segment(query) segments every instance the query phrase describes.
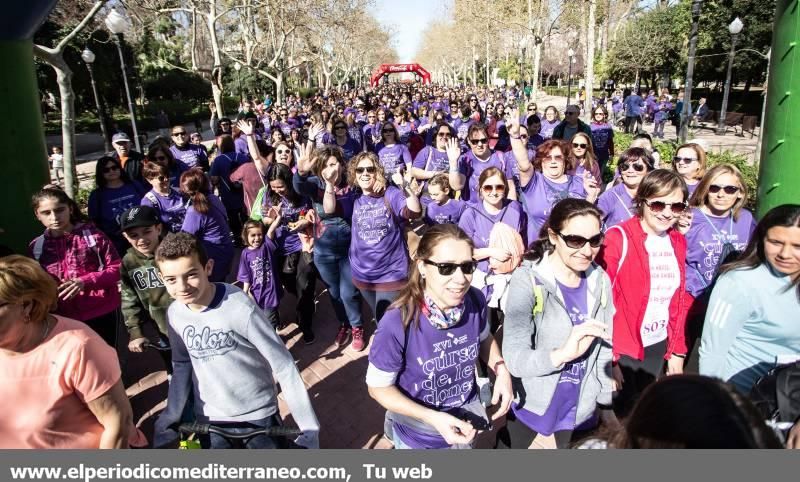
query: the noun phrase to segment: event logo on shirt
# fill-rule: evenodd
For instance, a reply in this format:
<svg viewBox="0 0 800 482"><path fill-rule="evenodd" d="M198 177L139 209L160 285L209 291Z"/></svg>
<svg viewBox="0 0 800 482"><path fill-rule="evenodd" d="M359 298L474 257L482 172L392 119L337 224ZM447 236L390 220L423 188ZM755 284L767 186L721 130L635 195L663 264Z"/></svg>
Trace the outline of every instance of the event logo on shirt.
<svg viewBox="0 0 800 482"><path fill-rule="evenodd" d="M374 245L378 243L387 236L389 229L389 214L382 201L377 205L366 204L358 206L355 210L353 218L357 220L357 234L367 245Z"/></svg>
<svg viewBox="0 0 800 482"><path fill-rule="evenodd" d="M438 355L423 361L418 359L424 373L428 377L422 383L421 397L425 403L437 406L459 406L464 403L473 390L475 369L475 361L478 355L478 343L475 342L467 346L462 345L467 342L467 335L457 338L453 338L434 344L434 353L438 353Z"/></svg>
<svg viewBox="0 0 800 482"><path fill-rule="evenodd" d="M233 335L234 331L232 330L225 332L221 330L212 330L208 327L203 328L201 332L197 334L195 326L189 325L183 330L183 339L189 353L193 358L202 359L223 355L237 347L238 343Z"/></svg>
<svg viewBox="0 0 800 482"><path fill-rule="evenodd" d="M259 256L250 261L250 267L252 274L253 286L258 286L262 285L262 280L264 285L269 286L271 282L271 275L272 275L268 258Z"/></svg>
<svg viewBox="0 0 800 482"><path fill-rule="evenodd" d="M739 238L738 234L732 233L728 234L725 230L720 230L720 234L711 234L712 242L705 243L700 241L702 247L705 254L703 261L703 268L704 266L703 276L709 283L716 273L716 269L719 263L719 257L722 252L724 244L729 243L733 246L735 250L741 252L746 248L747 243L740 243L736 242Z"/></svg>

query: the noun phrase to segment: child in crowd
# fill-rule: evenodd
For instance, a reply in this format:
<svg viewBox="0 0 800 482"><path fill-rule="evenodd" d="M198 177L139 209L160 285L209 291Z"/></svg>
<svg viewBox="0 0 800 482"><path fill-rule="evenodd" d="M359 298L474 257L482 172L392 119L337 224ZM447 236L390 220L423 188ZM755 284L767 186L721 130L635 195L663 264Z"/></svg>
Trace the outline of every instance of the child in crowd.
<svg viewBox="0 0 800 482"><path fill-rule="evenodd" d="M60 146L52 146L52 153L49 157L50 164L53 171L53 176L56 184L61 184L61 179L64 175L63 155Z"/></svg>
<svg viewBox="0 0 800 482"><path fill-rule="evenodd" d="M452 199L451 196L452 191L450 187L448 174L444 173L440 173L433 177L428 184L428 193L430 197L426 206L424 219L425 223L431 226L437 224L444 224L448 223L457 225L466 207L466 202L462 200Z"/></svg>
<svg viewBox="0 0 800 482"><path fill-rule="evenodd" d="M157 343L164 348L168 346L166 311L173 300L168 293L155 265L155 252L160 243L163 230L159 212L151 206L142 205L128 209L121 215L120 222L123 235L131 246L123 258L120 270L121 284L122 312L130 338L128 349L133 352L143 352L151 340L145 336L142 326L146 323L154 323L157 327L159 339ZM159 350L164 362L168 373L172 373L171 352Z"/></svg>
<svg viewBox="0 0 800 482"><path fill-rule="evenodd" d="M167 407L156 423L155 447L173 444L178 435L171 427L179 421L191 396L196 422L213 424L232 431L280 425L276 380L297 426L304 432L294 443L309 448L318 448L319 424L302 379L291 354L255 302L240 289L230 284L213 283L208 279L214 264L207 256L202 243L189 233L168 234L157 249L155 259L168 293L176 300L168 309L169 338L172 349L174 375L170 383ZM281 439L258 435L242 442L247 449L283 447ZM231 441L213 434L200 439L203 448L232 448Z"/></svg>
<svg viewBox="0 0 800 482"><path fill-rule="evenodd" d="M277 228L281 222L281 216L277 215L265 234L264 226L260 221L250 220L246 221L241 234L243 243L246 248L242 251L236 280L243 283L243 291L251 297L264 311L269 321L276 330L280 328L280 322L278 309L282 291L276 263L277 247L273 240Z"/></svg>

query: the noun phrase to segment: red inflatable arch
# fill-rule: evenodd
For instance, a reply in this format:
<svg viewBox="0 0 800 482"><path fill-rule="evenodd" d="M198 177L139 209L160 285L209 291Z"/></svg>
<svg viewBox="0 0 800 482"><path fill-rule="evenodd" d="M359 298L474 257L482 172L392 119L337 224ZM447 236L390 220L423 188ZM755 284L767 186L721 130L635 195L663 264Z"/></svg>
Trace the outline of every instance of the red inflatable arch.
<svg viewBox="0 0 800 482"><path fill-rule="evenodd" d="M381 64L373 73L370 80L370 85L373 87L377 86L381 78L385 75L396 73L404 73L408 72L417 74L421 77L424 83L429 84L431 81L431 77L429 72L417 63L413 63L409 64Z"/></svg>

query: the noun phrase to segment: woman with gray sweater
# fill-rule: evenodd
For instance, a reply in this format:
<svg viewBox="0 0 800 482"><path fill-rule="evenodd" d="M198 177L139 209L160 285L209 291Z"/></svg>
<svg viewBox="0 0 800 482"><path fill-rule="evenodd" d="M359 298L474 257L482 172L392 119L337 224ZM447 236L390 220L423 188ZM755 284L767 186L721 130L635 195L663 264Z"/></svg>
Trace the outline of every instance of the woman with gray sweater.
<svg viewBox="0 0 800 482"><path fill-rule="evenodd" d="M614 425L618 423L610 407L613 388L611 374L612 352L610 342L614 310L609 279L603 269L592 263L602 243L601 214L595 206L583 199L566 199L557 203L522 265L514 273L511 280L504 329L502 351L513 381L515 401L507 415L507 425L497 433L497 448L527 449L537 436L554 438L557 448L566 448L575 433L594 428L598 421L598 406L605 423Z"/></svg>

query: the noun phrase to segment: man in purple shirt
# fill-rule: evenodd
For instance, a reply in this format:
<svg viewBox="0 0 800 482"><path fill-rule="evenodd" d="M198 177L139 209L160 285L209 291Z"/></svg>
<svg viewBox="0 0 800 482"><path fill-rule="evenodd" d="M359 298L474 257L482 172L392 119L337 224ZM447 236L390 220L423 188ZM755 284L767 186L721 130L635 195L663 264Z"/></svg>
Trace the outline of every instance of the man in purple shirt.
<svg viewBox="0 0 800 482"><path fill-rule="evenodd" d="M190 168L199 167L206 173L209 168L209 162L206 151L202 147L189 142L190 138L185 128L181 125L177 125L172 128L171 134L174 145L169 148L175 159L181 161Z"/></svg>

